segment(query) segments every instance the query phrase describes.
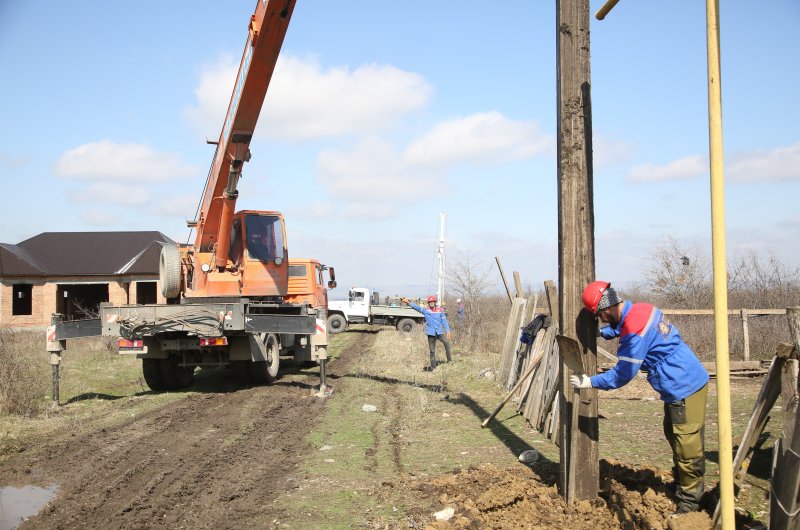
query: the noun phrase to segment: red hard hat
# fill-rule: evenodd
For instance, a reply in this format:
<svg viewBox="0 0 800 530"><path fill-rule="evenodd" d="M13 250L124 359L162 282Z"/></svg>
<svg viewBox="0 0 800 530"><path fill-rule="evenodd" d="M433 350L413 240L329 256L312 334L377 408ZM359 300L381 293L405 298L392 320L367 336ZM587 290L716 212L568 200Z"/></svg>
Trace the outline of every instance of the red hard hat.
<svg viewBox="0 0 800 530"><path fill-rule="evenodd" d="M610 287L610 282L600 281L594 281L586 286L582 295L582 300L585 308L595 315L596 311L604 292Z"/></svg>
<svg viewBox="0 0 800 530"><path fill-rule="evenodd" d="M437 301L437 297L434 295L429 295L427 299L428 302L435 302Z"/></svg>

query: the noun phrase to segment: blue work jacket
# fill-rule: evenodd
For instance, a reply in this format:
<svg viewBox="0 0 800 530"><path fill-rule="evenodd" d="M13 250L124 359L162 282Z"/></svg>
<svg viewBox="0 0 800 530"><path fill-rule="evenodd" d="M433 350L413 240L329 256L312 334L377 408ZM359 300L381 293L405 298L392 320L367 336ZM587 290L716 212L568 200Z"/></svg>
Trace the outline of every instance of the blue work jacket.
<svg viewBox="0 0 800 530"><path fill-rule="evenodd" d="M450 329L444 309L438 306L432 310L427 307L422 307L416 304L409 303L410 307L423 314L425 318L425 331L426 335L431 335L435 336L450 332Z"/></svg>
<svg viewBox="0 0 800 530"><path fill-rule="evenodd" d="M665 402L672 403L684 399L702 388L709 380L708 373L694 353L682 339L677 328L664 319L662 311L649 304L625 302L623 306L621 321L614 326L606 326L601 329L601 335L608 339L619 337L618 362L610 371L590 377L592 386L599 389L607 390L619 388L629 382L640 369L647 373L647 380Z"/></svg>

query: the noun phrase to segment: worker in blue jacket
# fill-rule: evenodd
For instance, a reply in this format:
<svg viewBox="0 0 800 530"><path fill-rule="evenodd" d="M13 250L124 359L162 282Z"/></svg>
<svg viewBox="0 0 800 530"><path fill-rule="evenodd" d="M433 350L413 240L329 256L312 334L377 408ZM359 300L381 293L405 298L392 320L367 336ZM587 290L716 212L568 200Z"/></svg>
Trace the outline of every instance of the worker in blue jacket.
<svg viewBox="0 0 800 530"><path fill-rule="evenodd" d="M437 340L444 344L446 354L447 362L452 362L450 341L451 334L445 311L442 307L437 306L437 297L433 295L427 297L428 307L424 308L416 304L411 303L406 297L400 300L425 316L425 330L428 340L430 359L430 365L424 368L425 371L432 371L437 367L437 362L435 356L435 348Z"/></svg>
<svg viewBox="0 0 800 530"><path fill-rule="evenodd" d="M664 433L672 449L676 485L677 513L697 511L704 488L705 461L704 454L704 427L709 375L690 347L683 341L677 328L665 319L662 311L651 305L622 300L608 282L595 281L585 287L582 298L585 308L606 324L598 330L602 337L608 339L619 337L618 361L612 370L590 377L584 374L571 376L571 384L577 388L616 389L628 383L641 370L647 373L647 380L664 402Z"/></svg>

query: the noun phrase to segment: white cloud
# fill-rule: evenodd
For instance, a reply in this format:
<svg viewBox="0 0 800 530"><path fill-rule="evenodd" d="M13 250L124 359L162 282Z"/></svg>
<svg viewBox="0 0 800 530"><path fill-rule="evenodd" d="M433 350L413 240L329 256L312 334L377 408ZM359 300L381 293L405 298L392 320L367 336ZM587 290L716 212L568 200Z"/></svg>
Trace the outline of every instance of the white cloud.
<svg viewBox="0 0 800 530"><path fill-rule="evenodd" d="M83 222L89 225L101 227L112 226L119 223L119 219L117 216L110 212L98 210L89 210L82 212L80 217Z"/></svg>
<svg viewBox="0 0 800 530"><path fill-rule="evenodd" d="M593 134L593 163L595 169L612 167L626 162L630 159L636 148L634 144L615 138L607 134L598 134Z"/></svg>
<svg viewBox="0 0 800 530"><path fill-rule="evenodd" d="M448 120L440 123L424 136L411 144L406 150L404 156L410 162L421 164L446 164L460 162L493 162L531 158L537 155L548 153L555 154L555 144L554 137L541 132L537 123L510 120L497 111L482 113L476 113L466 117Z"/></svg>
<svg viewBox="0 0 800 530"><path fill-rule="evenodd" d="M158 152L146 145L133 143L116 143L106 140L82 145L66 152L55 162L54 173L58 176L71 179L116 182L156 182L189 176L197 172L198 168L182 163L176 155Z"/></svg>
<svg viewBox="0 0 800 530"><path fill-rule="evenodd" d="M279 59L266 97L256 134L265 137L301 140L361 133L371 133L385 128L404 116L427 105L433 89L420 74L404 71L389 65L367 64L352 70L345 66L333 67L325 69L313 58L302 59L283 54ZM223 56L214 64L205 69L195 92L197 104L185 110L185 116L208 136L218 137L224 119L238 67L229 56Z"/></svg>
<svg viewBox="0 0 800 530"><path fill-rule="evenodd" d="M332 196L352 204L347 209L348 215L385 218L392 209L387 205L416 198L444 193L443 177L423 168L406 163L393 149L388 143L377 139L366 139L349 152L328 150L322 151L318 157L319 179L325 185ZM367 202L373 206L367 207Z"/></svg>
<svg viewBox="0 0 800 530"><path fill-rule="evenodd" d="M733 180L744 181L795 181L800 180L800 141L787 147L776 148L769 151L759 150L736 154L731 157L731 162L727 166L725 172L726 176Z"/></svg>
<svg viewBox="0 0 800 530"><path fill-rule="evenodd" d="M195 215L200 198L199 193L196 195L183 194L175 195L170 195L168 199L161 200L152 210L155 214L165 217L177 217L189 220Z"/></svg>
<svg viewBox="0 0 800 530"><path fill-rule="evenodd" d="M146 204L150 198L150 194L148 190L142 187L108 182L97 182L91 184L84 190L80 192L70 192L69 195L71 200L76 203L90 202L95 203L101 202L118 204L128 206L136 206Z"/></svg>
<svg viewBox="0 0 800 530"><path fill-rule="evenodd" d="M204 68L200 75L199 85L195 88L196 105L184 109L184 117L209 139L218 140L236 78L239 64L234 62L233 57L229 54L223 54L218 57L217 62Z"/></svg>
<svg viewBox="0 0 800 530"><path fill-rule="evenodd" d="M628 182L648 182L686 180L693 179L709 173L708 164L704 156L695 155L674 160L664 165L646 164L634 167L630 171L626 179Z"/></svg>
<svg viewBox="0 0 800 530"><path fill-rule="evenodd" d="M287 209L286 214L288 218L295 219L311 219L315 220L331 218L336 214L336 205L332 202L316 202L318 203L313 203L309 206L295 207Z"/></svg>

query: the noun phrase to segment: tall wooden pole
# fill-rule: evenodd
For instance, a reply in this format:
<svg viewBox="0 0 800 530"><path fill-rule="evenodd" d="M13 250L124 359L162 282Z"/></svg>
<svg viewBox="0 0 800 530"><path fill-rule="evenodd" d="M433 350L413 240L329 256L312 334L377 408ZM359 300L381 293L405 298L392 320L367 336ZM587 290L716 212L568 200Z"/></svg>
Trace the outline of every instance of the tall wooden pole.
<svg viewBox="0 0 800 530"><path fill-rule="evenodd" d="M590 83L590 21L589 0L557 0L557 57L558 121L558 149L559 321L561 333L580 341L584 350L584 365L589 374L595 373L597 365L595 322L593 317L581 311L581 294L584 286L595 279L594 226L592 182L592 141ZM596 389L574 391L569 384L568 373L563 373L562 380L563 412L561 416L562 441L560 467L562 494L569 503L579 500L596 498L599 487L598 407Z"/></svg>

